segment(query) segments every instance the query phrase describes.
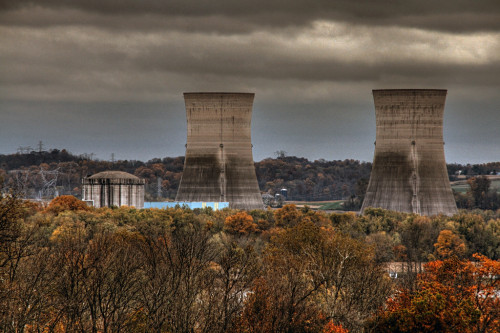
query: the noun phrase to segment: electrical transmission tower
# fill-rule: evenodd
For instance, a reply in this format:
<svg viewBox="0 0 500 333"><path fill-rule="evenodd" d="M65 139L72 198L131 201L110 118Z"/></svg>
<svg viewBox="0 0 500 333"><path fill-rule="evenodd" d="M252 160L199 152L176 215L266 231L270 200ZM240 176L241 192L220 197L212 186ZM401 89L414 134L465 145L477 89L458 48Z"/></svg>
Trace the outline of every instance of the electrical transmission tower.
<svg viewBox="0 0 500 333"><path fill-rule="evenodd" d="M40 140L38 144L38 152L41 153L42 153L43 149L43 145L44 146L42 141Z"/></svg>
<svg viewBox="0 0 500 333"><path fill-rule="evenodd" d="M19 146L17 150L18 153L21 154L28 154L34 149L30 146Z"/></svg>
<svg viewBox="0 0 500 333"><path fill-rule="evenodd" d="M57 190L56 186L58 177L60 173L58 168L54 170L45 170L41 167L39 173L42 181L42 185L39 191L39 199L46 197L52 197L56 196Z"/></svg>
<svg viewBox="0 0 500 333"><path fill-rule="evenodd" d="M16 169L18 170L10 170L9 173L14 175L15 182L14 187L14 191L16 191L21 197L26 198L27 194L29 179L30 174L30 170Z"/></svg>

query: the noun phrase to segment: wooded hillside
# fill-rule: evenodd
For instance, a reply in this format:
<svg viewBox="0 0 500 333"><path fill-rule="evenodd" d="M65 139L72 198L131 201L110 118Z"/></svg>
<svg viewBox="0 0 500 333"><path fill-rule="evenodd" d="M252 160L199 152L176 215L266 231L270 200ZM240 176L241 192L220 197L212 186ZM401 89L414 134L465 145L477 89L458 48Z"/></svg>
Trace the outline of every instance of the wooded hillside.
<svg viewBox="0 0 500 333"><path fill-rule="evenodd" d="M55 191L60 195L69 194L79 197L81 193L81 179L88 175L107 170L115 170L128 172L146 180L146 200L159 200L174 199L183 172L184 156L157 158L145 162L132 160L104 161L90 159L89 156L76 156L65 150L51 149L53 150L20 154L0 155L0 175L8 187L16 187L22 191L30 198L37 198L43 196L52 197ZM352 160L327 161L322 159L313 161L307 159L282 154L277 158L268 158L255 163L256 172L261 192L273 195L283 188L288 189L288 199L308 201L337 200L363 196L370 176L371 163ZM455 179L458 170L463 175L483 175L500 172L500 162L470 165L449 164L448 169L451 179ZM459 198L466 207L468 198Z"/></svg>

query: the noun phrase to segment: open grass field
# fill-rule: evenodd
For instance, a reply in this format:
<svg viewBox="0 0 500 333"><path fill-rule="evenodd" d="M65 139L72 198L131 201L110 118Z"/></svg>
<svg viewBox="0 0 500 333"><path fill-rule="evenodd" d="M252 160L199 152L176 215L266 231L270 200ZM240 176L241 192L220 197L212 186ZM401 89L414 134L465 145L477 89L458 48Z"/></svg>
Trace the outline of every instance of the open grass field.
<svg viewBox="0 0 500 333"><path fill-rule="evenodd" d="M288 201L284 204L294 204L298 207L300 208L306 206L306 205L312 209L325 210L342 210L343 206L344 200L334 200L330 201L310 201L312 202L306 201Z"/></svg>
<svg viewBox="0 0 500 333"><path fill-rule="evenodd" d="M454 191L461 193L466 193L470 188L466 180L461 180L457 181L451 182L451 186ZM500 176L488 176L488 177L491 181L491 189L496 189L497 193L500 193Z"/></svg>
<svg viewBox="0 0 500 333"><path fill-rule="evenodd" d="M342 210L344 201L342 200L334 202L324 204L319 207L320 210Z"/></svg>

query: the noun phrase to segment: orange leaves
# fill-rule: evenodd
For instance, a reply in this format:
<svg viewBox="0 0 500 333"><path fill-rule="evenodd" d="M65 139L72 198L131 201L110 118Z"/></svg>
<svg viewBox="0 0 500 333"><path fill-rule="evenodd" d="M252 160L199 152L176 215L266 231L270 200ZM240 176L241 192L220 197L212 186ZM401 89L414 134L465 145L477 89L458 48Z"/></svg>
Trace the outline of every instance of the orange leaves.
<svg viewBox="0 0 500 333"><path fill-rule="evenodd" d="M497 278L500 274L500 263L479 255L474 255L479 262L475 263L455 258L431 262L425 265L425 273L419 274L416 292L404 289L392 299L388 301L386 309L382 312L377 329L383 332L399 331L400 332L496 332L500 329L499 318L499 299L497 293L500 288L500 282Z"/></svg>
<svg viewBox="0 0 500 333"><path fill-rule="evenodd" d="M330 225L330 222L326 215L323 213L310 210L307 206L298 211L297 207L293 204L285 205L282 209L277 209L274 213L274 217L276 226L284 228L293 227L302 222L311 222L319 226L325 226Z"/></svg>
<svg viewBox="0 0 500 333"><path fill-rule="evenodd" d="M480 326L484 328L487 327L492 327L492 332L496 332L500 331L500 261L491 260L484 256L475 253L474 258L479 261L475 266L476 290L476 304L482 314L480 321Z"/></svg>
<svg viewBox="0 0 500 333"><path fill-rule="evenodd" d="M296 206L292 204L293 205L286 205L282 208L275 211L274 215L276 226L285 227L287 227L295 225L299 222L300 219L302 214L297 210Z"/></svg>
<svg viewBox="0 0 500 333"><path fill-rule="evenodd" d="M455 256L460 258L464 256L466 252L466 247L464 241L460 239L461 238L450 230L442 230L439 235L437 239L437 243L434 244L435 249L437 254L439 258L446 259Z"/></svg>
<svg viewBox="0 0 500 333"><path fill-rule="evenodd" d="M252 216L243 211L235 214L226 218L224 225L226 231L231 234L247 235L247 234L255 232L257 229L257 225L254 221Z"/></svg>
<svg viewBox="0 0 500 333"><path fill-rule="evenodd" d="M251 293L248 296L240 321L239 327L241 332L256 333L258 332L265 333L273 331L273 314L275 311L272 306L272 291L266 282L264 278L259 278L255 280Z"/></svg>
<svg viewBox="0 0 500 333"><path fill-rule="evenodd" d="M336 325L333 321L329 321L325 326L323 329L323 333L348 333L348 330L345 329L341 326L343 325Z"/></svg>
<svg viewBox="0 0 500 333"><path fill-rule="evenodd" d="M50 212L56 215L63 211L67 210L76 211L81 211L81 210L85 211L90 209L84 202L71 195L64 195L54 198L50 203L46 210L48 212Z"/></svg>

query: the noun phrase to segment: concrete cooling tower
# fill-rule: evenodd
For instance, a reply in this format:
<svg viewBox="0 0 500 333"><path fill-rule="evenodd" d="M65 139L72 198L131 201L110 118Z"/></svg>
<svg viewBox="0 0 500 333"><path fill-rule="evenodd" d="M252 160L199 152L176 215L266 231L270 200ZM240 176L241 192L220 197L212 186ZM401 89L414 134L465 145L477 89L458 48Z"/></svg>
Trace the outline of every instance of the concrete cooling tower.
<svg viewBox="0 0 500 333"><path fill-rule="evenodd" d="M229 202L230 207L240 209L263 209L263 204L259 189L252 155L251 132L251 118L254 93L184 93L187 118L187 140L184 170L177 194L176 201L182 201Z"/></svg>
<svg viewBox="0 0 500 333"><path fill-rule="evenodd" d="M415 213L428 216L442 213L448 215L452 215L458 212L448 177L444 153L443 130L443 118L446 90L428 89L391 89L389 90L373 90L376 118L376 137L374 158L370 180L361 210L362 212L368 207L378 207L395 211Z"/></svg>

